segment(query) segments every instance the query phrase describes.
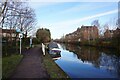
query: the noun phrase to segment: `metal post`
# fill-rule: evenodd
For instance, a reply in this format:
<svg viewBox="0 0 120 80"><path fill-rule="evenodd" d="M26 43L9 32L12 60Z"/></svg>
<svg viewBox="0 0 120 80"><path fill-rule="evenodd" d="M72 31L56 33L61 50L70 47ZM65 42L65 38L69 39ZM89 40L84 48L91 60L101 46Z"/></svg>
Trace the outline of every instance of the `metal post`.
<svg viewBox="0 0 120 80"><path fill-rule="evenodd" d="M21 53L21 37L20 39L20 55Z"/></svg>
<svg viewBox="0 0 120 80"><path fill-rule="evenodd" d="M32 38L30 38L30 47L32 47Z"/></svg>
<svg viewBox="0 0 120 80"><path fill-rule="evenodd" d="M20 55L21 53L21 46L23 35L22 33L19 34L20 44Z"/></svg>

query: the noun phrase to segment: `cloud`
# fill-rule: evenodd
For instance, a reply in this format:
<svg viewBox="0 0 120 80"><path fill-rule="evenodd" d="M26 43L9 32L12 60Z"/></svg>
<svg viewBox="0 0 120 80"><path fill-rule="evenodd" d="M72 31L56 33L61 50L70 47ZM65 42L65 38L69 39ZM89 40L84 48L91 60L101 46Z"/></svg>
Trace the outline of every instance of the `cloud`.
<svg viewBox="0 0 120 80"><path fill-rule="evenodd" d="M67 26L68 26L80 23L80 22L84 21L98 17L99 17L111 14L119 12L118 11L118 9L116 9L114 10L102 13L97 14L90 16L85 17L83 18L71 20L61 22L55 23L52 24L59 26L57 25L62 26L60 25L64 26L62 25Z"/></svg>
<svg viewBox="0 0 120 80"><path fill-rule="evenodd" d="M26 0L28 2L28 1L35 2L118 2L120 0ZM26 1L24 0L22 0L22 1Z"/></svg>
<svg viewBox="0 0 120 80"><path fill-rule="evenodd" d="M106 5L107 4L102 5L98 5L100 4L96 5L93 3L84 3L86 4L83 3L78 5L77 5L70 8L62 11L57 14L67 14L73 12L71 13L76 12L80 11L78 12L82 11L80 12L87 10L88 11L89 10L90 11L98 9L105 7L110 6L113 4L111 3L110 3ZM89 8L89 9L88 10L88 8Z"/></svg>
<svg viewBox="0 0 120 80"><path fill-rule="evenodd" d="M32 1L28 1L29 5L36 10L41 8L44 7L52 5L55 5L59 3L57 2L40 2Z"/></svg>

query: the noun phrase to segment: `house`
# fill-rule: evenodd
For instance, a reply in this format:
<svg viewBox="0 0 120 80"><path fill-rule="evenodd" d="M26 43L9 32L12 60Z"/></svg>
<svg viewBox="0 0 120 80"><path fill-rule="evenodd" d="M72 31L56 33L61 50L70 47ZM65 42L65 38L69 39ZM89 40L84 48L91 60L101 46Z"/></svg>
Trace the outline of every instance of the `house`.
<svg viewBox="0 0 120 80"><path fill-rule="evenodd" d="M95 26L81 26L81 28L77 28L77 30L73 32L66 35L65 38L67 42L71 42L80 41L90 40L94 40L98 38L99 38L98 28Z"/></svg>
<svg viewBox="0 0 120 80"><path fill-rule="evenodd" d="M113 36L116 37L120 37L120 28L117 28L114 32Z"/></svg>
<svg viewBox="0 0 120 80"><path fill-rule="evenodd" d="M81 38L80 32L80 28L77 29L77 30L73 32L66 35L65 38L67 42L75 42L80 41L80 36Z"/></svg>
<svg viewBox="0 0 120 80"><path fill-rule="evenodd" d="M7 41L15 40L16 36L18 40L18 35L16 31L17 30L11 29L12 30L8 29L4 29L0 28L0 32L1 30L0 34L4 40L6 38L9 40Z"/></svg>
<svg viewBox="0 0 120 80"><path fill-rule="evenodd" d="M107 29L104 33L104 38L112 38L114 33L114 30L111 30Z"/></svg>
<svg viewBox="0 0 120 80"><path fill-rule="evenodd" d="M99 35L97 26L81 26L81 40L94 40L100 37L99 36Z"/></svg>

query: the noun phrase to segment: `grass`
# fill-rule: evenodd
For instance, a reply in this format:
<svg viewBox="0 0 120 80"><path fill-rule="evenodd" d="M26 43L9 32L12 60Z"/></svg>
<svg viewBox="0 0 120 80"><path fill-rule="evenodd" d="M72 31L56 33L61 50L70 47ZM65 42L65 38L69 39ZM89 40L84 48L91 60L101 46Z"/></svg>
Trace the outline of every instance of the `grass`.
<svg viewBox="0 0 120 80"><path fill-rule="evenodd" d="M63 70L59 67L58 66L52 59L50 55L49 55L47 52L45 56L43 56L43 62L47 71L50 76L50 78L68 78L68 77L64 71L61 71Z"/></svg>
<svg viewBox="0 0 120 80"><path fill-rule="evenodd" d="M2 77L2 57L0 55L0 80Z"/></svg>
<svg viewBox="0 0 120 80"><path fill-rule="evenodd" d="M16 67L19 63L23 56L21 55L10 55L12 56L4 57L2 59L2 78L8 78L13 72Z"/></svg>

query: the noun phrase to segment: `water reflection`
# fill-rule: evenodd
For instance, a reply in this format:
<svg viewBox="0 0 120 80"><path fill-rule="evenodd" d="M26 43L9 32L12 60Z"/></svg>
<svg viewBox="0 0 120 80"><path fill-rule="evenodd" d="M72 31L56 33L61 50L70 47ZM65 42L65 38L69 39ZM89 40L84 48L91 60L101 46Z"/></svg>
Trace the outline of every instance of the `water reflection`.
<svg viewBox="0 0 120 80"><path fill-rule="evenodd" d="M82 47L74 45L72 45L68 44L67 46L66 44L66 49L73 52L77 54L79 60L80 58L82 62L83 60L83 63L87 63L85 62L92 63L95 67L99 67L100 61L99 59L100 55L99 51L96 49L92 47Z"/></svg>
<svg viewBox="0 0 120 80"><path fill-rule="evenodd" d="M114 54L116 52L114 51L108 51L110 50L106 51L102 50L92 47L82 47L74 45L69 44L63 45L65 44L60 44L63 49L61 53L61 59L56 61L56 62L70 77L75 78L120 78L120 58L119 56ZM68 66L70 67L67 67Z"/></svg>

